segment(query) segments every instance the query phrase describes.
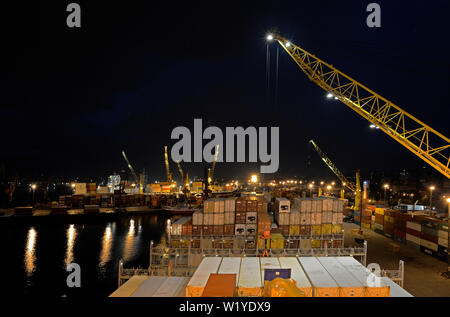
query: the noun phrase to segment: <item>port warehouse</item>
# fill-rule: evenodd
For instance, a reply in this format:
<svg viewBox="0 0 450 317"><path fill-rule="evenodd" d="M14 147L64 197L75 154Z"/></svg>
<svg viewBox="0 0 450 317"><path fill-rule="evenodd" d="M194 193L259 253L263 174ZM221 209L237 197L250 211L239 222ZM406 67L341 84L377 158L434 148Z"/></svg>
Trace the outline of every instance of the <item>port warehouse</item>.
<svg viewBox="0 0 450 317"><path fill-rule="evenodd" d="M182 217L171 224L170 247L213 248L234 249L239 248L278 249L289 248L287 249L334 248L343 247L343 200L332 198L293 198L293 206L288 198L276 198L273 204L269 204L269 199L262 197L234 197L232 198L214 198L205 201L203 211L197 211L190 217ZM244 242L246 246L236 246L236 244ZM215 239L202 239L205 237L218 237ZM269 213L269 209L273 209L272 217Z"/></svg>
<svg viewBox="0 0 450 317"><path fill-rule="evenodd" d="M437 218L422 214L422 212L403 212L399 210L392 210L378 207L375 205L366 205L362 212L362 217L360 211L354 211L354 222L363 228L372 230L395 240L399 242L409 244L417 248L426 253L433 255L447 255L448 239L448 222Z"/></svg>
<svg viewBox="0 0 450 317"><path fill-rule="evenodd" d="M275 277L284 270L290 275L286 280L291 283L301 292L294 296L315 297L413 297L407 291L387 277L380 277L377 283L372 284L369 277L370 271L354 258L349 256L329 257L297 257L204 257L202 261L191 278L176 276L157 276L135 275L109 296L114 297L184 297L250 297L271 296L268 290L279 282ZM281 293L285 296L290 296L290 293Z"/></svg>

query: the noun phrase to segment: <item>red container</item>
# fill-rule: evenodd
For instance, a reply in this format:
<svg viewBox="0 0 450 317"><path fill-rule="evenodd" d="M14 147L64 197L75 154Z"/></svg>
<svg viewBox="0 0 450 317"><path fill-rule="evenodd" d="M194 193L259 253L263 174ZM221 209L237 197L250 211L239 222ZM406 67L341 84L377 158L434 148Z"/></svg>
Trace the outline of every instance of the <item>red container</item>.
<svg viewBox="0 0 450 317"><path fill-rule="evenodd" d="M235 228L234 224L226 224L225 226L224 224L224 228L223 232L225 232L222 234L227 235L234 235L234 232Z"/></svg>
<svg viewBox="0 0 450 317"><path fill-rule="evenodd" d="M309 236L311 235L311 225L300 225L300 235Z"/></svg>
<svg viewBox="0 0 450 317"><path fill-rule="evenodd" d="M438 238L437 236L433 236L422 232L420 234L420 238L428 241L431 242L438 244Z"/></svg>
<svg viewBox="0 0 450 317"><path fill-rule="evenodd" d="M402 231L398 229L394 229L394 237L396 237L402 240L406 240L406 232Z"/></svg>
<svg viewBox="0 0 450 317"><path fill-rule="evenodd" d="M213 235L214 232L213 229L214 226L210 225L204 225L203 228L203 235Z"/></svg>
<svg viewBox="0 0 450 317"><path fill-rule="evenodd" d="M378 214L376 214L375 217L375 223L383 225L384 223L384 215Z"/></svg>
<svg viewBox="0 0 450 317"><path fill-rule="evenodd" d="M195 235L201 235L202 233L202 226L200 225L193 225L192 228L192 234Z"/></svg>
<svg viewBox="0 0 450 317"><path fill-rule="evenodd" d="M244 211L236 211L235 214L235 223L238 224L246 224L246 212Z"/></svg>
<svg viewBox="0 0 450 317"><path fill-rule="evenodd" d="M406 228L406 233L416 237L420 238L421 234L421 232L414 230L410 228Z"/></svg>
<svg viewBox="0 0 450 317"><path fill-rule="evenodd" d="M289 225L281 225L277 227L280 229L281 234L285 236L289 236Z"/></svg>
<svg viewBox="0 0 450 317"><path fill-rule="evenodd" d="M213 226L213 234L216 235L223 235L224 233L224 226L222 225L217 225Z"/></svg>

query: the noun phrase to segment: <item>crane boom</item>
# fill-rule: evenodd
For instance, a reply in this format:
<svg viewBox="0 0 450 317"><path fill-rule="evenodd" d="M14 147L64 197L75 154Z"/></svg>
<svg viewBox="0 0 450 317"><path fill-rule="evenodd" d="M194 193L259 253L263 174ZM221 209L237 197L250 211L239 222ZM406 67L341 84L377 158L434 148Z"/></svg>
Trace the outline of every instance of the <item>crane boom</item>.
<svg viewBox="0 0 450 317"><path fill-rule="evenodd" d="M132 173L134 178L135 178L135 180L136 184L140 184L139 178L138 177L129 161L124 151L122 151L122 154L128 166L128 167Z"/></svg>
<svg viewBox="0 0 450 317"><path fill-rule="evenodd" d="M360 176L360 172L358 169L356 172L356 185L348 181L342 173L318 146L313 140L310 140L311 145L312 144L319 155L324 162L333 172L339 179L345 187L352 191L355 195L355 201L354 210L360 210L361 206L361 197Z"/></svg>
<svg viewBox="0 0 450 317"><path fill-rule="evenodd" d="M445 176L450 179L450 139L430 127L396 105L322 60L278 35L271 35L284 49L310 79L323 89L332 94L343 103L376 126Z"/></svg>
<svg viewBox="0 0 450 317"><path fill-rule="evenodd" d="M310 140L311 145L312 144L319 155L324 162L333 172L339 179L345 187L346 187L353 192L357 192L357 187L352 183L348 181L342 173L333 163L318 146L313 140Z"/></svg>
<svg viewBox="0 0 450 317"><path fill-rule="evenodd" d="M164 146L164 154L165 162L166 172L167 178L169 183L173 183L172 174L170 171L168 156L167 151L167 146Z"/></svg>
<svg viewBox="0 0 450 317"><path fill-rule="evenodd" d="M213 179L215 167L219 152L219 145L217 144L216 146L214 159L212 164L212 168L209 170L208 175L209 173L208 178L209 182L211 183Z"/></svg>

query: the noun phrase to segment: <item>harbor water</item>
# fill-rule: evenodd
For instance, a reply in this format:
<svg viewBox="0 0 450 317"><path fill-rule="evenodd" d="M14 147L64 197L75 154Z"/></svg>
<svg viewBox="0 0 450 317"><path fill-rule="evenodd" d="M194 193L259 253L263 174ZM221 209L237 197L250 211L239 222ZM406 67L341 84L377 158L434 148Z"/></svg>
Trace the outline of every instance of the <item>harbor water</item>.
<svg viewBox="0 0 450 317"><path fill-rule="evenodd" d="M147 268L149 264L150 241L159 242L166 232L168 216L163 214L139 215L122 215L43 216L39 217L0 217L0 232L2 283L2 287L9 295L16 296L51 297L106 297L117 288L118 266L121 258L124 263L124 267L138 267ZM69 274L66 270L69 263L78 263L81 271L81 288L69 288L66 281Z"/></svg>

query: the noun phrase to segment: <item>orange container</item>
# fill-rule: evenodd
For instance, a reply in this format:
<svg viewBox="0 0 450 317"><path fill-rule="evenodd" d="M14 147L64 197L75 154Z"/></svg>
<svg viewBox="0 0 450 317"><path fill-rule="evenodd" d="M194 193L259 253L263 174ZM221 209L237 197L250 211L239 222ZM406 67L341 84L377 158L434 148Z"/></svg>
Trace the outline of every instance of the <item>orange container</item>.
<svg viewBox="0 0 450 317"><path fill-rule="evenodd" d="M236 274L210 274L209 278L203 292L202 297L234 297L235 293L236 279Z"/></svg>

